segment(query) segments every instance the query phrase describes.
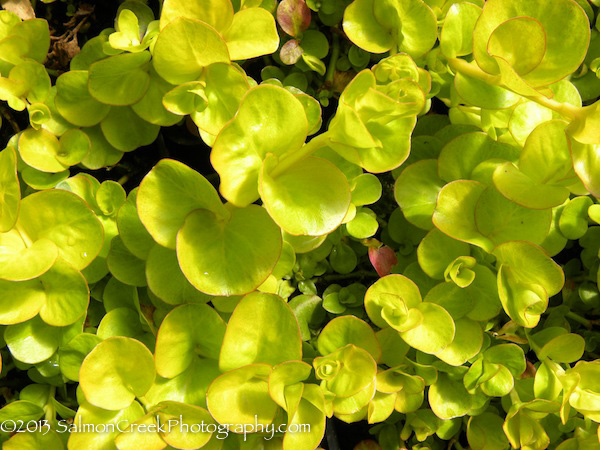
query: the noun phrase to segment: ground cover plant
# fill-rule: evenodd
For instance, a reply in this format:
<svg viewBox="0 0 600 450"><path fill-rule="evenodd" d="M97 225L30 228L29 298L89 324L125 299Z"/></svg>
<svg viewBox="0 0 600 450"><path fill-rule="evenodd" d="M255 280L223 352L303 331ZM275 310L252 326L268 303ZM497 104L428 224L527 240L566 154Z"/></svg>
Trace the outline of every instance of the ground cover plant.
<svg viewBox="0 0 600 450"><path fill-rule="evenodd" d="M0 441L4 449L352 449L600 449L600 102L600 0L173 0L91 4L74 0L13 1L0 10L0 273Z"/></svg>

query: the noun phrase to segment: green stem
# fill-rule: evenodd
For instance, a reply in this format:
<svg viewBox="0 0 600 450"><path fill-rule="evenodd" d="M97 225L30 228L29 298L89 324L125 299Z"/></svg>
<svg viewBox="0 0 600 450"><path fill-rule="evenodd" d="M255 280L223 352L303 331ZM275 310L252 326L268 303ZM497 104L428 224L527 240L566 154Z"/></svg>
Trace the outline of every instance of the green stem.
<svg viewBox="0 0 600 450"><path fill-rule="evenodd" d="M583 317L578 314L571 311L567 313L566 313L565 317L566 317L583 325L588 329L592 329L592 321L589 320Z"/></svg>
<svg viewBox="0 0 600 450"><path fill-rule="evenodd" d="M451 58L447 61L454 72L459 72L470 77L477 79L491 85L499 86L511 90L502 84L501 76L488 74L475 65L471 64L465 60L458 58ZM529 100L535 102L572 120L581 117L585 114L583 107L578 107L565 103L561 103L540 94L541 95L521 95Z"/></svg>
<svg viewBox="0 0 600 450"><path fill-rule="evenodd" d="M326 132L314 138L298 150L280 161L275 168L271 171L270 175L275 178L283 173L299 161L310 155L321 148L328 146L330 139L328 132Z"/></svg>
<svg viewBox="0 0 600 450"><path fill-rule="evenodd" d="M336 65L339 58L340 52L340 47L339 36L335 33L333 33L333 45L331 57L329 62L325 79L325 84L330 84L333 82L336 68Z"/></svg>
<svg viewBox="0 0 600 450"><path fill-rule="evenodd" d="M33 244L33 242L29 237L24 231L20 225L16 224L15 224L14 228L18 235L20 236L24 243L26 247L31 247Z"/></svg>
<svg viewBox="0 0 600 450"><path fill-rule="evenodd" d="M51 423L53 423L56 417L56 414L54 406L52 403L52 399L54 399L56 391L56 387L55 386L51 386L50 391L49 398L48 402L45 407L45 420Z"/></svg>
<svg viewBox="0 0 600 450"><path fill-rule="evenodd" d="M389 52L390 54L390 56L392 56L398 53L398 39L397 32L398 31L394 30L392 32L392 47L391 47Z"/></svg>

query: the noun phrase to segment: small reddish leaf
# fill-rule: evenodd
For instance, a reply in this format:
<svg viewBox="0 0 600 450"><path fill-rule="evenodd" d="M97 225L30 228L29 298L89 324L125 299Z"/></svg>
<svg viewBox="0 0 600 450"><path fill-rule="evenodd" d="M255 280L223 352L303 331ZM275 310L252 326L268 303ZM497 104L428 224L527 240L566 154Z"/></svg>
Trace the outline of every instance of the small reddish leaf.
<svg viewBox="0 0 600 450"><path fill-rule="evenodd" d="M293 39L283 45L280 51L280 57L282 62L287 65L292 65L296 63L302 56L303 50L300 46L297 40Z"/></svg>
<svg viewBox="0 0 600 450"><path fill-rule="evenodd" d="M370 261L380 277L390 274L392 267L397 264L398 260L394 250L386 246L382 246L378 248L370 247L368 251Z"/></svg>
<svg viewBox="0 0 600 450"><path fill-rule="evenodd" d="M294 37L296 37L309 27L311 20L311 12L304 0L283 0L279 5L277 9L277 20L282 29L288 34Z"/></svg>

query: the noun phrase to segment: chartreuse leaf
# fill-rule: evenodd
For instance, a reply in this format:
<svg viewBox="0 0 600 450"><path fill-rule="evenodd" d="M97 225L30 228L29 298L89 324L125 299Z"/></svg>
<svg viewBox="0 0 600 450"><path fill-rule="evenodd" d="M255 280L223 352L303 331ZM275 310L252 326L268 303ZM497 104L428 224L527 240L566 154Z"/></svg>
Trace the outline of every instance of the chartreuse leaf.
<svg viewBox="0 0 600 450"><path fill-rule="evenodd" d="M497 158L504 159L508 161L516 161L519 157L520 151L518 147L492 140L487 134L480 132L472 132L458 135L444 146L439 156L438 163L438 172L441 179L448 182L456 180L464 180L473 179L473 172L478 165L488 160Z"/></svg>
<svg viewBox="0 0 600 450"><path fill-rule="evenodd" d="M18 147L19 153L24 162L34 168L44 172L48 172L52 173L61 172L70 167L58 161L58 156L61 152L61 148L59 140L51 133L43 129L36 130L30 127L20 135L18 142Z"/></svg>
<svg viewBox="0 0 600 450"><path fill-rule="evenodd" d="M470 252L469 244L455 240L444 234L436 228L430 230L420 243L417 250L418 261L421 268L427 275L435 279L442 279L446 269L450 263L460 256L467 256Z"/></svg>
<svg viewBox="0 0 600 450"><path fill-rule="evenodd" d="M145 49L141 46L140 25L137 15L130 9L123 8L118 13L116 23L116 32L109 34L109 43L112 48L120 50L139 51Z"/></svg>
<svg viewBox="0 0 600 450"><path fill-rule="evenodd" d="M441 50L446 57L450 58L467 55L471 53L473 48L472 39L472 32L476 22L480 15L482 10L479 6L469 2L453 3L446 14L439 38Z"/></svg>
<svg viewBox="0 0 600 450"><path fill-rule="evenodd" d="M14 147L9 146L0 153L0 233L8 232L13 226L17 219L21 197L21 192L17 174L17 156Z"/></svg>
<svg viewBox="0 0 600 450"><path fill-rule="evenodd" d="M87 71L79 70L71 70L58 77L56 81L56 92L55 103L57 111L68 121L77 126L84 126L88 127L98 124L109 112L111 106L101 103L92 97L88 89L88 80L89 76Z"/></svg>
<svg viewBox="0 0 600 450"><path fill-rule="evenodd" d="M406 308L415 308L421 301L421 296L417 285L410 279L402 275L393 274L383 277L378 280L367 290L364 300L365 309L372 322L380 328L384 328L390 326L382 315L384 308L389 307L395 303L402 302Z"/></svg>
<svg viewBox="0 0 600 450"><path fill-rule="evenodd" d="M410 135L415 125L416 115L423 109L425 102L424 93L415 79L406 78L396 79L386 84L379 86L373 72L369 70L364 70L347 85L342 94L336 114L330 123L328 134L330 141L330 146L345 159L371 172L385 172L396 168L407 159L410 149ZM371 113L375 109L384 113L375 115Z"/></svg>
<svg viewBox="0 0 600 450"><path fill-rule="evenodd" d="M161 12L160 23L161 30L169 23L179 17L184 17L192 19L199 19L218 30L222 30L228 28L233 20L234 9L230 0L208 0L204 2L196 4L190 4L181 0L167 0L164 4Z"/></svg>
<svg viewBox="0 0 600 450"><path fill-rule="evenodd" d="M352 199L352 203L356 206L361 206L373 204L381 198L382 192L382 185L378 178L374 175L369 173L364 173L352 179L351 183Z"/></svg>
<svg viewBox="0 0 600 450"><path fill-rule="evenodd" d="M103 240L103 227L92 211L82 199L72 193L61 190L51 190L34 193L22 200L17 225L23 238L29 244L38 241L51 241L58 249L59 255L76 269L81 270L90 264L98 254L102 246Z"/></svg>
<svg viewBox="0 0 600 450"><path fill-rule="evenodd" d="M200 130L212 136L213 141L226 123L234 117L245 94L251 88L245 73L235 65L222 63L215 63L204 69L200 81L206 85L202 92L206 100L206 108L197 108L189 114Z"/></svg>
<svg viewBox="0 0 600 450"><path fill-rule="evenodd" d="M144 338L144 333L139 315L136 310L128 307L117 307L107 312L102 319L97 328L97 336L103 339L106 339L113 336L124 336L140 340Z"/></svg>
<svg viewBox="0 0 600 450"><path fill-rule="evenodd" d="M27 166L22 169L21 175L24 182L29 186L37 190L52 189L59 183L69 177L69 171L67 170L61 172L55 173L42 172L29 166Z"/></svg>
<svg viewBox="0 0 600 450"><path fill-rule="evenodd" d="M447 268L444 273L444 277L446 281L451 281L458 285L459 287L464 288L470 285L474 281L476 274L472 269L474 269L477 263L475 258L468 256L460 256L455 259Z"/></svg>
<svg viewBox="0 0 600 450"><path fill-rule="evenodd" d="M574 377L575 385L569 386L569 379L562 379L565 399L571 407L582 413L585 417L597 422L599 415L599 410L597 400L599 390L598 381L598 375L600 372L600 365L597 360L592 362L580 361L572 368L565 373L569 378Z"/></svg>
<svg viewBox="0 0 600 450"><path fill-rule="evenodd" d="M483 414L471 417L468 422L467 431L467 439L470 445L473 450L505 450L508 446L508 440L502 428L503 423L503 419L496 414L489 412L484 412Z"/></svg>
<svg viewBox="0 0 600 450"><path fill-rule="evenodd" d="M80 333L74 337L66 344L61 346L58 353L59 359L59 366L62 374L69 379L75 381L79 381L79 370L84 359L91 350L103 340L99 337L89 333Z"/></svg>
<svg viewBox="0 0 600 450"><path fill-rule="evenodd" d="M562 269L539 247L525 241L514 241L499 245L494 251L499 264L498 281L498 290L504 309L513 320L520 325L531 328L537 324L548 303L548 298L560 292L564 283L564 275Z"/></svg>
<svg viewBox="0 0 600 450"><path fill-rule="evenodd" d="M448 364L455 366L460 366L470 359L477 355L481 349L483 342L483 331L480 324L473 320L466 318L455 320L455 332L454 337L450 345L435 354L440 359Z"/></svg>
<svg viewBox="0 0 600 450"><path fill-rule="evenodd" d="M272 399L292 417L298 407L304 386L302 382L310 376L312 369L310 365L302 361L285 361L273 367L273 369L269 377L269 393Z"/></svg>
<svg viewBox="0 0 600 450"><path fill-rule="evenodd" d="M317 340L317 348L322 355L327 355L349 344L352 344L369 352L374 360L378 361L381 356L381 348L376 336L371 327L365 322L351 315L336 317L322 329Z"/></svg>
<svg viewBox="0 0 600 450"><path fill-rule="evenodd" d="M203 111L207 106L207 100L205 92L206 83L199 81L191 81L175 87L167 92L163 97L162 102L167 110L174 114L181 115L186 115Z"/></svg>
<svg viewBox="0 0 600 450"><path fill-rule="evenodd" d="M17 282L11 281L0 280L0 324L4 325L22 323L36 316L41 308L44 304L46 297L42 286L37 280L21 281Z"/></svg>
<svg viewBox="0 0 600 450"><path fill-rule="evenodd" d="M276 160L270 160L268 156L259 174L259 191L264 204L271 217L281 228L293 235L306 235L319 236L331 232L339 226L346 215L351 199L350 189L346 177L335 165L324 159L313 157L308 157L298 162L277 176L272 176L269 172L269 166L276 164Z"/></svg>
<svg viewBox="0 0 600 450"><path fill-rule="evenodd" d="M6 30L3 34L0 45L2 57L0 60L0 70L3 76L6 76L8 72L13 66L18 64L29 58L41 63L44 61L48 53L50 43L50 39L48 23L43 19L36 18L23 21L19 21L16 15L11 12L11 19L7 14L2 18L6 20L7 25Z"/></svg>
<svg viewBox="0 0 600 450"><path fill-rule="evenodd" d="M483 396L483 401L476 396L469 393L460 381L452 380L446 373L439 373L436 383L429 387L428 396L429 404L434 414L441 419L450 419L467 415L471 410L484 403L487 399Z"/></svg>
<svg viewBox="0 0 600 450"><path fill-rule="evenodd" d="M475 221L475 210L479 200L486 188L484 185L476 181L464 180L458 180L445 185L439 193L432 220L435 226L444 233L455 239L467 242L481 247L487 251L491 251L494 246L491 240L483 235L479 230Z"/></svg>
<svg viewBox="0 0 600 450"><path fill-rule="evenodd" d="M121 428L125 425L135 421L144 415L144 409L139 403L135 401L125 408L118 410L107 410L96 407L84 400L78 408L77 413L74 419L74 426L76 426L78 431L70 434L68 444L69 448L88 448L93 449L110 448L114 448L114 439L120 433L116 424L120 423ZM100 433L93 431L106 425L107 432ZM83 426L88 424L88 428Z"/></svg>
<svg viewBox="0 0 600 450"><path fill-rule="evenodd" d="M548 234L552 219L552 213L551 209L541 210L532 210L519 205L507 199L494 188L489 186L481 195L475 208L475 220L477 229L494 243L498 244L513 240L520 240L529 241L540 245Z"/></svg>
<svg viewBox="0 0 600 450"><path fill-rule="evenodd" d="M428 159L417 162L405 168L397 179L394 188L394 196L402 211L407 220L414 225L427 230L433 227L431 220L436 203L438 193L444 185L443 181L438 177L438 166L437 161Z"/></svg>
<svg viewBox="0 0 600 450"><path fill-rule="evenodd" d="M269 364L251 364L225 373L216 378L211 384L207 393L207 405L212 417L220 423L228 423L233 425L252 424L256 423L266 425L272 422L279 408L269 395L268 378L272 369ZM248 403L248 398L252 398L252 402Z"/></svg>
<svg viewBox="0 0 600 450"><path fill-rule="evenodd" d="M38 431L36 432L28 432L17 434L7 441L3 442L3 448L9 450L19 450L27 448L32 449L43 449L41 448L56 450L61 450L64 448L64 444L59 434L54 431L44 432Z"/></svg>
<svg viewBox="0 0 600 450"><path fill-rule="evenodd" d="M538 348L535 349L538 356L541 360L548 358L555 362L562 363L570 363L575 362L580 359L583 355L585 344L584 338L577 334L570 333L565 329L561 327L549 327L531 336L531 339Z"/></svg>
<svg viewBox="0 0 600 450"><path fill-rule="evenodd" d="M494 56L502 58L520 76L534 87L543 86L559 80L576 70L585 56L589 40L589 22L583 10L574 1L560 0L544 6L523 0L519 1L494 0L486 3L473 32L473 52L478 65L487 73L499 74L498 61ZM554 39L561 34L566 26L574 32L563 39ZM524 47L518 43L525 39L531 39L532 45Z"/></svg>
<svg viewBox="0 0 600 450"><path fill-rule="evenodd" d="M164 400L184 401L187 403L206 407L206 392L210 383L221 374L218 368L218 363L216 360L200 358L194 358L188 368L178 376L168 379L157 376L156 380L144 398L148 403L154 405Z"/></svg>
<svg viewBox="0 0 600 450"><path fill-rule="evenodd" d="M509 163L499 166L495 171L493 177L495 185L503 195L519 204L529 208L540 209L545 209L561 205L568 197L570 193L565 186L575 181L571 165L571 157L568 140L564 130L566 125L563 121L553 120L541 124L529 135L519 159L518 168Z"/></svg>
<svg viewBox="0 0 600 450"><path fill-rule="evenodd" d="M350 236L359 239L365 239L371 237L377 232L379 225L375 213L368 208L359 208L352 220L346 223L346 230Z"/></svg>
<svg viewBox="0 0 600 450"><path fill-rule="evenodd" d="M425 353L435 354L449 346L453 341L455 334L455 324L450 314L442 307L436 304L430 303L420 303L414 310L418 311L421 321L418 325L405 331L401 331L401 337L412 347ZM409 311L409 318L411 314Z"/></svg>
<svg viewBox="0 0 600 450"><path fill-rule="evenodd" d="M150 412L144 415L131 423L127 423L125 427L121 427L122 432L115 437L114 444L119 450L128 450L141 447L151 449L161 450L166 447L166 444L157 431L158 427L157 421L159 416L156 412L157 408L152 408ZM180 430L179 426L180 422L180 417L170 419L175 421L170 423L176 426L172 429L176 432ZM202 439L203 434L199 428L198 433ZM164 429L165 433L168 432L168 429ZM175 431L176 427L179 429Z"/></svg>
<svg viewBox="0 0 600 450"><path fill-rule="evenodd" d="M431 49L436 42L437 34L436 16L426 3L420 0L386 0L379 2L372 0L356 0L345 9L343 23L344 31L356 45L372 53L383 53L393 48L407 53L413 57L419 57Z"/></svg>
<svg viewBox="0 0 600 450"><path fill-rule="evenodd" d="M595 175L600 169L600 145L594 144L584 144L572 139L571 141L571 147L573 163L573 167L576 173L588 191L598 198L600 198L600 183L597 176Z"/></svg>
<svg viewBox="0 0 600 450"><path fill-rule="evenodd" d="M87 168L94 170L108 166L112 166L119 162L123 155L122 151L118 150L108 142L103 133L101 127L98 125L84 130L91 143L91 149L82 161L82 165Z"/></svg>
<svg viewBox="0 0 600 450"><path fill-rule="evenodd" d="M155 140L161 127L147 122L141 118L129 106L114 106L100 124L102 132L106 140L111 146L120 151L125 152L132 151L140 147L151 144ZM122 123L127 123L128 127L126 129L122 127Z"/></svg>
<svg viewBox="0 0 600 450"><path fill-rule="evenodd" d="M0 263L0 278L4 280L17 281L21 281L30 280L39 276L48 271L58 257L59 251L56 245L48 239L40 239L32 243L24 239L17 229L13 229L5 233L0 234ZM10 289L17 289L17 292L22 289L15 286Z"/></svg>
<svg viewBox="0 0 600 450"><path fill-rule="evenodd" d="M322 439L325 432L326 416L325 409L326 411L325 401L322 390L316 385L308 384L304 386L301 398L295 413L289 423L292 425L310 424L310 429L306 432L286 432L283 441L283 450L291 450L299 448L312 448L318 446Z"/></svg>
<svg viewBox="0 0 600 450"><path fill-rule="evenodd" d="M578 239L584 236L588 229L588 209L593 203L592 198L585 196L581 196L571 199L562 209L558 223L559 229L562 235L569 239L574 240Z"/></svg>
<svg viewBox="0 0 600 450"><path fill-rule="evenodd" d="M149 253L146 261L145 270L146 279L149 289L158 297L167 304L174 305L186 303L205 303L209 301L210 297L194 288L186 278L182 272L178 262L176 252L170 249L165 248L159 245L155 245Z"/></svg>
<svg viewBox="0 0 600 450"><path fill-rule="evenodd" d="M137 192L137 207L140 220L155 241L165 247L175 249L177 234L182 227L189 213L195 210L201 209L215 212L221 216L226 216L226 212L215 189L202 175L179 162L167 159L163 159L145 176Z"/></svg>
<svg viewBox="0 0 600 450"><path fill-rule="evenodd" d="M427 353L435 353L442 350L450 344L454 336L455 328L452 318L448 312L440 306L432 303L422 303L418 287L409 279L401 275L389 275L377 281L367 292L365 296L365 308L371 320L380 327L390 326L400 332L402 339L412 347Z"/></svg>
<svg viewBox="0 0 600 450"><path fill-rule="evenodd" d="M90 67L88 85L90 95L97 100L105 104L125 106L135 103L142 98L149 86L150 78L145 67L152 57L148 51L136 53L125 53L113 56L94 63Z"/></svg>
<svg viewBox="0 0 600 450"><path fill-rule="evenodd" d="M197 289L210 295L240 295L250 292L262 284L272 271L280 255L282 242L280 230L270 217L265 209L256 205L250 205L242 209L232 207L228 209L229 216L225 218L205 209L198 209L189 214L177 236L177 255L181 269L186 277Z"/></svg>
<svg viewBox="0 0 600 450"><path fill-rule="evenodd" d="M496 316L500 312L502 305L498 296L496 275L491 270L484 266L477 265L471 269L475 275L473 282L463 288L452 282L441 283L429 290L426 296L426 301L438 304L448 311L455 320L466 316L471 319L484 322L489 320Z"/></svg>
<svg viewBox="0 0 600 450"><path fill-rule="evenodd" d="M144 395L152 385L155 377L154 361L151 353L142 343L134 339L126 337L110 337L99 344L87 355L82 364L79 375L81 387L87 401L100 408L113 411L122 410L131 406L135 399Z"/></svg>
<svg viewBox="0 0 600 450"><path fill-rule="evenodd" d="M143 119L155 125L164 126L171 126L179 122L182 118L167 109L163 103L163 97L175 87L157 74L153 66L150 66L148 71L150 78L149 86L142 98L136 103L130 106L134 112Z"/></svg>
<svg viewBox="0 0 600 450"><path fill-rule="evenodd" d="M306 139L308 124L302 104L287 90L275 86L261 85L248 91L242 102L236 115L222 130L214 144L211 156L211 162L221 178L220 192L227 200L238 206L244 206L258 199L258 180L263 160L271 153L281 161L286 154L298 151Z"/></svg>
<svg viewBox="0 0 600 450"><path fill-rule="evenodd" d="M322 380L321 387L334 394L336 398L345 399L354 396L369 387L373 382L376 375L377 365L369 352L352 344L349 344L344 347L338 349L328 355L315 358L313 364L317 378Z"/></svg>
<svg viewBox="0 0 600 450"><path fill-rule="evenodd" d="M504 196L518 204L528 208L539 209L547 209L561 205L569 196L570 192L565 187L548 184L538 184L511 163L506 163L497 167L493 175L494 183L496 187Z"/></svg>
<svg viewBox="0 0 600 450"><path fill-rule="evenodd" d="M107 266L113 276L122 282L129 285L141 287L146 286L145 268L144 261L138 258L127 249L119 236L115 236L111 241L110 248L106 260Z"/></svg>
<svg viewBox="0 0 600 450"><path fill-rule="evenodd" d="M51 357L57 349L60 343L63 331L59 328L50 326L45 323L38 317L34 318L25 322L13 325L9 325L6 329L4 335L4 339L11 354L15 359L24 363L33 364L39 363Z"/></svg>
<svg viewBox="0 0 600 450"><path fill-rule="evenodd" d="M137 197L138 187L129 193L125 202L119 209L116 218L119 235L125 245L132 254L141 259L147 259L151 250L156 244L140 220L137 209Z"/></svg>
<svg viewBox="0 0 600 450"><path fill-rule="evenodd" d="M43 411L42 407L32 401L24 400L16 400L4 406L0 411L0 420L4 422L12 420L38 420L43 415Z"/></svg>
<svg viewBox="0 0 600 450"><path fill-rule="evenodd" d="M302 344L299 327L293 312L287 303L277 295L256 292L246 295L236 307L228 323L219 358L219 368L224 371L239 368L250 364L263 363L274 365L285 361L302 359Z"/></svg>
<svg viewBox="0 0 600 450"><path fill-rule="evenodd" d="M3 99L8 101L9 106L17 110L22 110L29 105L26 103L33 104L46 101L51 87L51 85L48 74L45 69L40 63L31 60L27 60L20 63L11 69L8 77L2 80L1 86L3 91L0 95Z"/></svg>
<svg viewBox="0 0 600 450"><path fill-rule="evenodd" d="M513 106L519 101L520 97L511 91L500 86L492 85L478 79L462 73L458 72L455 77L454 82L454 86L458 95L469 104L482 108L491 109L504 109Z"/></svg>
<svg viewBox="0 0 600 450"><path fill-rule="evenodd" d="M48 324L59 327L72 324L85 315L89 301L89 292L86 280L81 273L68 263L60 257L51 268L39 278L45 292L45 301L39 312L41 319Z"/></svg>
<svg viewBox="0 0 600 450"><path fill-rule="evenodd" d="M207 305L195 304L181 306L171 311L163 320L157 336L155 359L157 373L163 378L173 378L184 372L192 363L196 356L204 358L217 359L225 333L225 324L216 311Z"/></svg>
<svg viewBox="0 0 600 450"><path fill-rule="evenodd" d="M164 423L176 421L178 426L173 427L165 433L159 433L165 443L176 448L199 448L205 446L211 438L212 433L201 428L200 433L195 429L202 425L205 427L215 423L207 410L197 406L171 401L164 401L155 406L157 412L155 420Z"/></svg>
<svg viewBox="0 0 600 450"><path fill-rule="evenodd" d="M549 414L558 412L560 406L557 402L553 402L541 399L536 399L524 403L520 402L513 404L509 410L504 423L503 429L511 444L515 448L522 447L527 448L547 448L550 442L550 439L540 420Z"/></svg>
<svg viewBox="0 0 600 450"><path fill-rule="evenodd" d="M226 42L229 53L232 60L241 60L274 53L277 49L279 45L279 39L274 18L268 11L259 7L257 8L247 8L239 11L233 16L233 20L230 26L225 30L223 30L223 37Z"/></svg>
<svg viewBox="0 0 600 450"><path fill-rule="evenodd" d="M153 54L153 64L156 71L159 75L171 84L179 84L195 80L199 77L205 67L218 62L229 62L230 58L228 49L224 40L213 27L199 20L179 17L169 23L162 29L155 42Z"/></svg>

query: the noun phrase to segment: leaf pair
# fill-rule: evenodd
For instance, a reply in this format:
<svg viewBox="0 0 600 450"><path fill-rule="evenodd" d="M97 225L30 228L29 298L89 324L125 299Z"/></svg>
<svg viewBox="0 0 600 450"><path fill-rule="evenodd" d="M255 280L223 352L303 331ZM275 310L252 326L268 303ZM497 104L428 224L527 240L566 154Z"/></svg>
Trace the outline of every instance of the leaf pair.
<svg viewBox="0 0 600 450"><path fill-rule="evenodd" d="M256 205L250 205L244 208L236 208L231 205L223 205L216 191L204 177L181 163L170 160L162 160L142 181L137 196L137 206L140 219L154 240L164 247L176 250L180 267L187 279L200 291L213 295L227 295L244 294L253 290L265 280L273 269L280 255L282 242L280 231L264 209Z"/></svg>
<svg viewBox="0 0 600 450"><path fill-rule="evenodd" d="M426 353L434 354L443 350L452 343L455 333L455 325L449 313L442 307L433 303L423 302L418 288L411 280L401 275L389 275L382 278L370 287L365 296L365 308L370 319L378 326L382 328L390 326L399 332L402 339L412 347Z"/></svg>
<svg viewBox="0 0 600 450"><path fill-rule="evenodd" d="M197 79L204 68L212 63L246 59L272 53L277 50L279 41L274 18L268 11L259 7L246 8L234 14L233 7L230 0L212 0L191 6L186 2L178 0L168 0L163 6L160 22L160 31L154 49L154 67L163 78L173 84L178 84Z"/></svg>
<svg viewBox="0 0 600 450"><path fill-rule="evenodd" d="M419 0L356 0L345 9L343 23L344 31L356 45L372 53L383 53L392 49L407 53L415 58L420 57L432 48L437 39L437 18L426 2Z"/></svg>
<svg viewBox="0 0 600 450"><path fill-rule="evenodd" d="M322 235L332 231L340 225L350 205L350 191L347 180L341 171L327 160L310 156L302 157L303 151L309 154L303 146L308 130L308 123L303 105L295 96L286 90L275 86L263 85L250 90L243 99L235 118L224 127L215 142L211 155L211 161L221 178L220 191L227 200L240 207L246 206L260 197L274 221L292 235ZM315 143L310 143L311 148L318 149Z"/></svg>
<svg viewBox="0 0 600 450"><path fill-rule="evenodd" d="M526 95L535 88L546 86L563 78L576 70L585 56L590 36L589 21L582 8L572 1L562 0L546 5L524 1L495 0L486 3L473 31L473 53L478 65L487 73L500 75L504 84L515 92ZM567 25L573 32L567 38L557 40L554 36L559 36ZM522 45L523 39L530 43L526 46Z"/></svg>
<svg viewBox="0 0 600 450"><path fill-rule="evenodd" d="M331 142L330 146L343 157L370 172L382 172L394 169L405 161L410 151L410 136L416 122L416 115L423 109L425 102L424 90L420 83L427 83L421 79L420 73L412 60L404 54L387 59L388 64L382 62L372 70L365 70L359 73L346 87L342 93L336 114L330 124L328 132Z"/></svg>

